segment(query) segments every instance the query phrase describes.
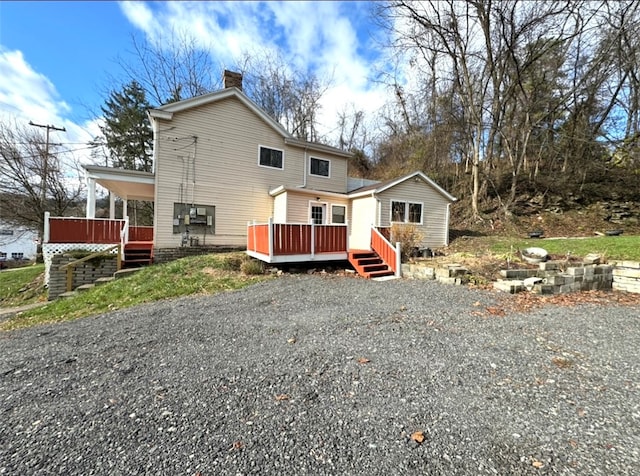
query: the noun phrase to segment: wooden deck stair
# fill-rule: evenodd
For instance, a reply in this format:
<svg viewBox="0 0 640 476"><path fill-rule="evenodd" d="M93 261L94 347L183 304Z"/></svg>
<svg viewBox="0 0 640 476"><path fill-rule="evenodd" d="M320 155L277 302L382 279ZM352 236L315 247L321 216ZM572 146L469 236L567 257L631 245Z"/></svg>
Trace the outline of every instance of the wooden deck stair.
<svg viewBox="0 0 640 476"><path fill-rule="evenodd" d="M349 252L348 259L358 274L368 279L387 276L392 276L396 273L373 251L367 250L354 250Z"/></svg>
<svg viewBox="0 0 640 476"><path fill-rule="evenodd" d="M124 251L124 257L122 263L122 268L133 268L151 265L153 262L153 242L130 242L125 244Z"/></svg>

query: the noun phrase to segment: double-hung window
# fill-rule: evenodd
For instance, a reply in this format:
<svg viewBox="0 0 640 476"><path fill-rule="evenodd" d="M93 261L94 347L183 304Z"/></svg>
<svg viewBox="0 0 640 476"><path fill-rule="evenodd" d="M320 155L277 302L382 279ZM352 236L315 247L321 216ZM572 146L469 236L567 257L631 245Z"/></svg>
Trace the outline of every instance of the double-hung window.
<svg viewBox="0 0 640 476"><path fill-rule="evenodd" d="M310 174L312 175L326 177L330 177L330 161L328 160L311 157L310 160Z"/></svg>
<svg viewBox="0 0 640 476"><path fill-rule="evenodd" d="M423 219L422 215L423 211L423 205L420 203L416 203L400 201L391 201L391 222L402 223L423 224Z"/></svg>
<svg viewBox="0 0 640 476"><path fill-rule="evenodd" d="M332 215L332 224L346 224L346 207L341 205L332 205L331 209Z"/></svg>
<svg viewBox="0 0 640 476"><path fill-rule="evenodd" d="M283 169L283 165L284 153L282 150L276 149L260 146L259 153L259 165L274 168Z"/></svg>

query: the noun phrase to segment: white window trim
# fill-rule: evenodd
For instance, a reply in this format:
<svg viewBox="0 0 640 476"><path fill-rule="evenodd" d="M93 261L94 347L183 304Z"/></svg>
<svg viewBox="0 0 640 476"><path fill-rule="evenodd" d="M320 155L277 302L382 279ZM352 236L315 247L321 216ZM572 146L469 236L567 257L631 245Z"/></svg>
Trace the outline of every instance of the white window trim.
<svg viewBox="0 0 640 476"><path fill-rule="evenodd" d="M259 144L258 147L258 166L272 170L284 170L285 166L285 150L270 146ZM261 156L261 149L263 148L267 149L276 150L282 152L282 167L279 167L281 168L261 164L260 162Z"/></svg>
<svg viewBox="0 0 640 476"><path fill-rule="evenodd" d="M309 159L309 175L314 177L318 177L322 178L327 179L331 178L331 161L332 160L323 158L310 156ZM311 162L313 159L328 162L328 175L323 175L315 174L311 172Z"/></svg>
<svg viewBox="0 0 640 476"><path fill-rule="evenodd" d="M342 224L346 225L347 223L347 205L335 204L332 203L330 207L331 217L331 224L334 224L333 221L333 208L336 207L343 207L345 212L344 215L344 219L345 219L344 223L335 223L335 224L342 225Z"/></svg>
<svg viewBox="0 0 640 476"><path fill-rule="evenodd" d="M395 223L410 224L419 225L423 225L424 221L424 203L422 202L401 200L391 199L389 203L390 203L390 216L389 221L391 224ZM393 202L404 203L405 207L405 220L401 222L393 220ZM420 222L409 222L409 204L421 205L421 209Z"/></svg>

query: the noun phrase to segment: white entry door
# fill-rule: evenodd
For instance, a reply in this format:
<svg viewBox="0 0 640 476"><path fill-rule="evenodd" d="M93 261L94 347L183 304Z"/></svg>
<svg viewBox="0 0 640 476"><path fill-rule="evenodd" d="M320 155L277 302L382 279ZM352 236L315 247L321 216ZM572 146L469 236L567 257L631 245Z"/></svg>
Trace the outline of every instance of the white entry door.
<svg viewBox="0 0 640 476"><path fill-rule="evenodd" d="M317 202L310 202L310 219L311 223L316 224L326 224L326 208L327 210L326 204Z"/></svg>

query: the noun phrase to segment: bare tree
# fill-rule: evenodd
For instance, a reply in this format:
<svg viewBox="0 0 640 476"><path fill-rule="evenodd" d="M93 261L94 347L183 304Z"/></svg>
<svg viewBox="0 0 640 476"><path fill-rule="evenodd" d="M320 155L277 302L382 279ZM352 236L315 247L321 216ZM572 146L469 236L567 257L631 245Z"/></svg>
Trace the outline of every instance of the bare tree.
<svg viewBox="0 0 640 476"><path fill-rule="evenodd" d="M260 56L247 56L244 61L243 73L244 79L243 89L258 105L296 137L304 140L315 141L320 139L317 128L318 114L321 107L320 102L328 87L328 82L321 81L312 71L302 71L291 68L281 56L267 53Z"/></svg>
<svg viewBox="0 0 640 476"><path fill-rule="evenodd" d="M119 63L127 77L126 83L138 82L145 91L147 97L155 106L186 99L211 92L219 88L221 79L220 68L215 66L207 49L199 46L194 38L186 34L179 34L172 30L153 42L138 39L132 35L132 46L135 60L131 62L120 59Z"/></svg>
<svg viewBox="0 0 640 476"><path fill-rule="evenodd" d="M0 197L1 219L6 222L38 230L41 237L44 227L44 212L48 211L57 216L64 216L78 204L82 189L77 163L66 154L64 160L58 146L54 143L47 146L41 132L16 124L0 123Z"/></svg>

